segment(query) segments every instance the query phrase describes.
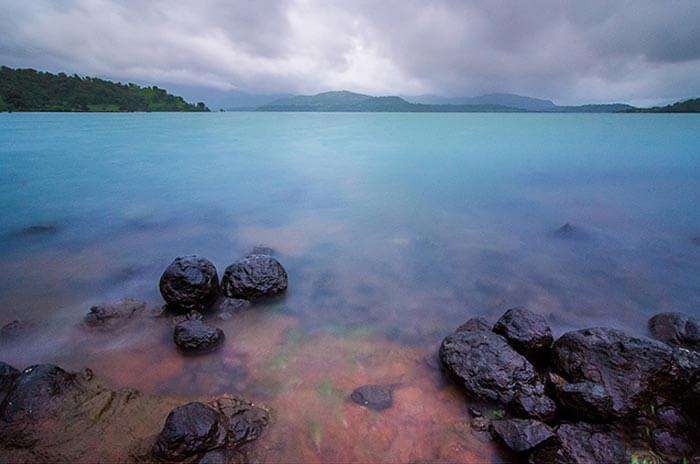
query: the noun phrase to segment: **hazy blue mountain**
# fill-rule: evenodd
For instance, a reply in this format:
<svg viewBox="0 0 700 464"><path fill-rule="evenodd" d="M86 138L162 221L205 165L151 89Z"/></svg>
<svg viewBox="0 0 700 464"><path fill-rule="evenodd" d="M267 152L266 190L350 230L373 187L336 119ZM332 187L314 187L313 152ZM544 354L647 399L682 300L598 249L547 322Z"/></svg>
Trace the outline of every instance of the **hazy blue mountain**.
<svg viewBox="0 0 700 464"><path fill-rule="evenodd" d="M612 103L610 104L592 104L569 106L556 106L554 112L566 112L589 113L606 113L625 112L636 108L628 104L616 103Z"/></svg>
<svg viewBox="0 0 700 464"><path fill-rule="evenodd" d="M315 111L336 112L340 111L349 112L518 112L523 110L497 105L439 105L411 103L398 96L383 96L377 97L345 91L333 91L312 95L301 95L280 99L268 104L259 107L257 111Z"/></svg>
<svg viewBox="0 0 700 464"><path fill-rule="evenodd" d="M552 101L513 94L505 93L494 93L473 97L443 97L432 95L425 95L410 97L404 97L409 101L416 103L439 105L495 105L522 109L530 111L548 111L553 110L557 107Z"/></svg>
<svg viewBox="0 0 700 464"><path fill-rule="evenodd" d="M214 88L173 84L169 84L168 88L190 101L204 101L211 110L241 110L246 109L251 110L279 99L292 96L288 94L254 94L236 90L222 90Z"/></svg>

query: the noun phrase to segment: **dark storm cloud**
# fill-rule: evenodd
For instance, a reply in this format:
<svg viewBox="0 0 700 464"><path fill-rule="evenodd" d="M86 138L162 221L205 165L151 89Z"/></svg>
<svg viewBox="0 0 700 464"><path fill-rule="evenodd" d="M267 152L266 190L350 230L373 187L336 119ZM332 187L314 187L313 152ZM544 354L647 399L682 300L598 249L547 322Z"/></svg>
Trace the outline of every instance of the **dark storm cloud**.
<svg viewBox="0 0 700 464"><path fill-rule="evenodd" d="M311 92L342 88L373 93L471 95L499 90L552 98L562 102L609 100L644 102L700 95L700 2L694 0L574 1L548 0L514 1L500 0L434 0L334 1L330 0L186 1L97 0L17 1L0 0L0 63L94 74L123 79L234 88L255 92Z"/></svg>

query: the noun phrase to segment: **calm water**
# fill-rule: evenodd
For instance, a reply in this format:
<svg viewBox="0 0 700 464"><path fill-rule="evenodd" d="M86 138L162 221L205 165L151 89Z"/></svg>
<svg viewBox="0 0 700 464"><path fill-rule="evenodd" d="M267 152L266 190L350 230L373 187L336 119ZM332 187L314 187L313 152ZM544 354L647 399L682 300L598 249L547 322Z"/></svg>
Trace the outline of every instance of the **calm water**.
<svg viewBox="0 0 700 464"><path fill-rule="evenodd" d="M355 114L216 113L210 114L0 114L0 324L18 318L38 323L42 336L2 349L2 360L21 365L52 360L72 368L89 367L117 384L182 397L236 392L274 407L277 417L264 456L265 460L506 461L510 458L470 429L464 396L443 380L433 356L441 338L470 316L482 315L494 320L507 308L521 304L545 315L557 332L594 325L608 325L643 334L647 316L662 309L700 313L700 246L692 240L700 235L700 117L696 115L431 114ZM220 324L229 338L222 352L199 358L183 358L174 351L167 323L111 336L91 336L75 328L92 303L131 295L160 305L157 283L161 272L176 255L197 253L212 259L219 271L259 243L274 248L290 275L290 289L284 299L263 304ZM346 398L356 385L387 382L399 384L393 409L377 414L350 404ZM559 239L551 233L567 221L580 231L575 239ZM21 231L35 225L53 226L51 232L30 234Z"/></svg>

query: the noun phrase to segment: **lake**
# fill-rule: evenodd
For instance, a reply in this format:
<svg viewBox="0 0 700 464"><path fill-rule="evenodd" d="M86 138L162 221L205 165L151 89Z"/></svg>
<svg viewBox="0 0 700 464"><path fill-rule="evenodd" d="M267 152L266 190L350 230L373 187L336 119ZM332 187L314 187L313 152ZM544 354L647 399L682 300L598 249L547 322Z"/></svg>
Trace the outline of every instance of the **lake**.
<svg viewBox="0 0 700 464"><path fill-rule="evenodd" d="M603 325L645 335L647 317L662 310L700 314L700 115L660 114L517 114L243 113L0 114L0 325L18 319L37 323L41 335L0 347L3 360L19 367L49 361L73 369L90 368L116 385L184 398L233 393L272 407L276 414L264 457L271 461L509 461L508 454L469 428L468 404L463 393L442 376L435 355L441 339L470 317L483 316L494 322L508 307L525 306L545 316L556 332ZM214 262L219 272L259 244L271 247L290 275L286 297L260 303L217 324L227 333L223 350L203 357L183 357L176 351L168 323L112 335L85 334L78 326L92 304L129 296L143 299L156 308L162 304L157 285L161 273L176 255L199 254ZM354 405L346 398L355 387L369 383L395 383L394 406L380 414ZM566 222L574 228L570 234L555 233Z"/></svg>

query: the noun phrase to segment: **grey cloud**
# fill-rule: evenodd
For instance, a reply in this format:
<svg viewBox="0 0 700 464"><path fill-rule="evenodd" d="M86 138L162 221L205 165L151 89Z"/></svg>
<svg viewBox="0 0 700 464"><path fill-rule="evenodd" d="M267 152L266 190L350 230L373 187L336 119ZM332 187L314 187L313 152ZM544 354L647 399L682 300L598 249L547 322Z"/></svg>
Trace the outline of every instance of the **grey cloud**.
<svg viewBox="0 0 700 464"><path fill-rule="evenodd" d="M98 75L126 80L242 89L252 92L313 92L341 88L372 93L471 95L487 92L505 91L555 99L563 103L610 100L650 102L700 95L700 2L693 0L574 1L548 0L426 0L342 1L338 0L178 1L105 0L21 1L0 0L0 63Z"/></svg>

